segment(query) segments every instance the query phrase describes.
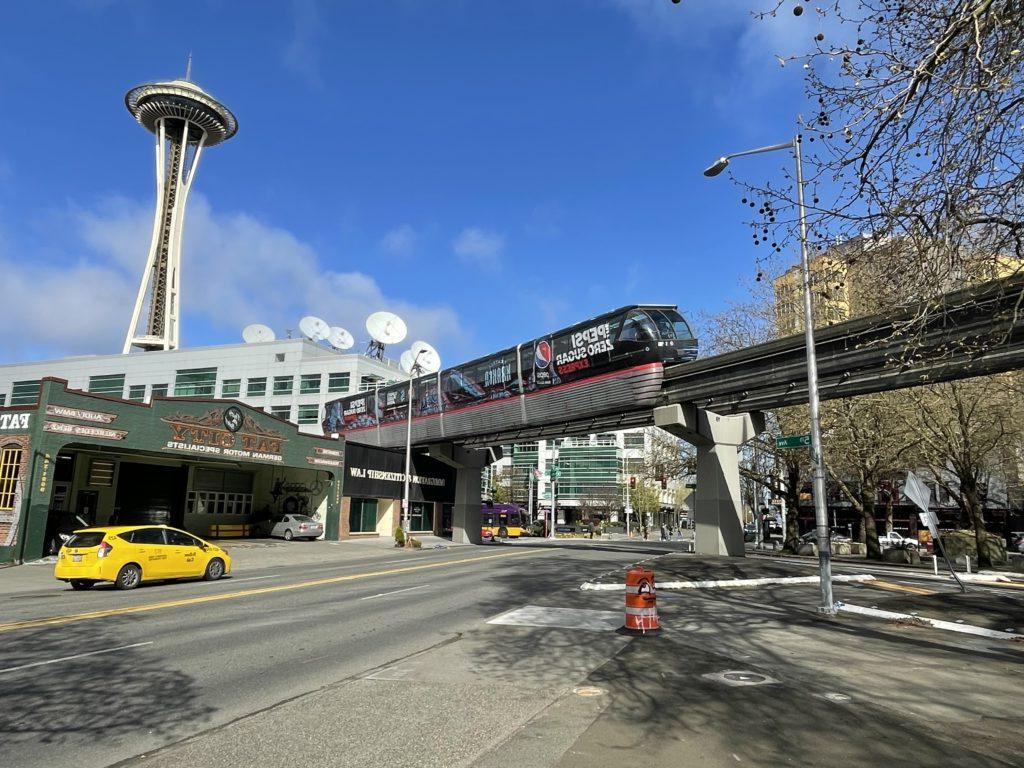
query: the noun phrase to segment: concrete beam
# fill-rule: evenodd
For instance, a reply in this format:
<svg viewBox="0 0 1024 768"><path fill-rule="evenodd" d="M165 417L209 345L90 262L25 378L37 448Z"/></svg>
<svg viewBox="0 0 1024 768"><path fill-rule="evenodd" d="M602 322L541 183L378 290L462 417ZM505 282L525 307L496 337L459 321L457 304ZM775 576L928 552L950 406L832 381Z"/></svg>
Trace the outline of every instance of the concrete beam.
<svg viewBox="0 0 1024 768"><path fill-rule="evenodd" d="M738 463L738 448L766 428L762 412L725 416L690 405L677 404L654 409L654 424L695 446L697 453L696 490L694 504L695 536L695 551L699 554L740 557L744 556L742 508Z"/></svg>

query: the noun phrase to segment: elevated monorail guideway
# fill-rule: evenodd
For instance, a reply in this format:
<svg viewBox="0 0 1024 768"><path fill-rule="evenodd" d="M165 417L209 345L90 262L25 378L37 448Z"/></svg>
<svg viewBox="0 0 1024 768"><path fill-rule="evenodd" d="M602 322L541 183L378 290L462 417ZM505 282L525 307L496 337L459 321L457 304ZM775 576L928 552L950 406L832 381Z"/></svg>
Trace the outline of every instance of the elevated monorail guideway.
<svg viewBox="0 0 1024 768"><path fill-rule="evenodd" d="M697 342L685 320L672 305L631 305L488 356L414 380L412 438L413 444L466 443L483 434L529 429L552 430L567 422L585 424L600 416L616 418L623 409L652 409L660 394L665 366L697 358ZM343 434L347 440L385 447L405 446L408 411L408 383L401 383L326 403L322 427L326 435Z"/></svg>

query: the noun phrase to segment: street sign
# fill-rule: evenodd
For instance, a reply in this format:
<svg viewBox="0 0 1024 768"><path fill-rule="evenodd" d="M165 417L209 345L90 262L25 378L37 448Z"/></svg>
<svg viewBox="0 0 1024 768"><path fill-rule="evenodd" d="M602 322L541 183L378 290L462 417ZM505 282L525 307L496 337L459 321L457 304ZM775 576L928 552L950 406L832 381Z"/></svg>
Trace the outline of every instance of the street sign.
<svg viewBox="0 0 1024 768"><path fill-rule="evenodd" d="M791 449L809 447L811 446L811 437L808 433L807 435L793 435L776 438L776 449Z"/></svg>

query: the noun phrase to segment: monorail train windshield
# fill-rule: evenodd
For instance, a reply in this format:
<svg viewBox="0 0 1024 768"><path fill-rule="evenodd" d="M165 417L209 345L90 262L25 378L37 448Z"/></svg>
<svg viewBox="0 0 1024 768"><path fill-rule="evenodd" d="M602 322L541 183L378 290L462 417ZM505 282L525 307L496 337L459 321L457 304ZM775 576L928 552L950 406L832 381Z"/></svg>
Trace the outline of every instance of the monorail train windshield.
<svg viewBox="0 0 1024 768"><path fill-rule="evenodd" d="M647 407L658 395L664 366L692 361L697 356L697 341L683 316L671 305L631 305L473 361L418 378L413 386L414 439L447 438L537 425L620 410ZM344 433L352 438L388 447L404 444L403 423L408 412L408 384L396 384L327 403L322 427L326 434ZM587 386L566 388L579 382Z"/></svg>

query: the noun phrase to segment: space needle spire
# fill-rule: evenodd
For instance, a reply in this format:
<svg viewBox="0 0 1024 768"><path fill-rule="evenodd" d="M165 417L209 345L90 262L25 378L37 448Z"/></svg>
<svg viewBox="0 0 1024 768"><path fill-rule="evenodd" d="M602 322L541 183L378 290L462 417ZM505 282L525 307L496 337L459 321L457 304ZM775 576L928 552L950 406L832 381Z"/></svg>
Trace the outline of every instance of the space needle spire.
<svg viewBox="0 0 1024 768"><path fill-rule="evenodd" d="M134 347L144 350L170 350L179 347L181 283L181 245L185 207L203 147L213 146L233 137L237 131L237 120L229 109L190 81L192 58L190 53L184 79L144 84L131 89L125 96L126 107L138 121L156 137L156 172L157 200L151 245L122 351L127 355Z"/></svg>

